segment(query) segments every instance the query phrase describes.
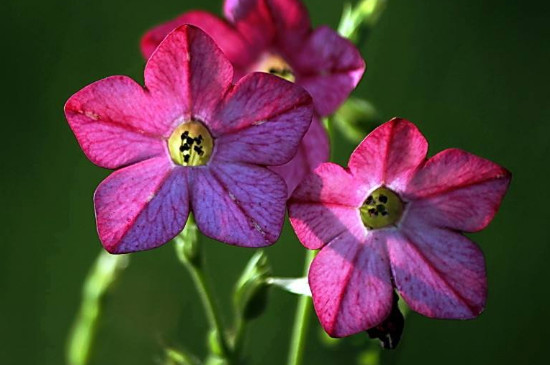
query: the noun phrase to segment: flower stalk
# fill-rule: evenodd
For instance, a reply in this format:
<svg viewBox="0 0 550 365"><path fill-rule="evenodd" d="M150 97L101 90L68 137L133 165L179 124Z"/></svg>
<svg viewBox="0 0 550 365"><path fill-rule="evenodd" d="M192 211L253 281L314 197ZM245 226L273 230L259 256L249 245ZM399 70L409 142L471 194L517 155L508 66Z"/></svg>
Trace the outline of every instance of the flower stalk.
<svg viewBox="0 0 550 365"><path fill-rule="evenodd" d="M303 362L303 358L310 319L310 315L312 307L312 300L310 296L304 295L300 296L294 322L287 365L301 365ZM317 251L308 250L304 262L304 275L307 276L311 263L315 257Z"/></svg>
<svg viewBox="0 0 550 365"><path fill-rule="evenodd" d="M82 298L81 305L72 330L69 337L66 350L66 360L69 365L84 365L88 363L89 358L102 309L102 303L104 298L119 276L122 270L126 268L129 262L129 256L112 255L103 250L101 250L83 285Z"/></svg>
<svg viewBox="0 0 550 365"><path fill-rule="evenodd" d="M195 286L198 292L209 324L211 329L210 344L210 350L230 364L232 363L233 353L227 339L226 332L218 309L215 303L211 288L204 272L203 263L200 247L198 244L198 236L197 227L192 216L190 215L183 231L174 239L175 243L177 256L181 263L187 268L190 273Z"/></svg>

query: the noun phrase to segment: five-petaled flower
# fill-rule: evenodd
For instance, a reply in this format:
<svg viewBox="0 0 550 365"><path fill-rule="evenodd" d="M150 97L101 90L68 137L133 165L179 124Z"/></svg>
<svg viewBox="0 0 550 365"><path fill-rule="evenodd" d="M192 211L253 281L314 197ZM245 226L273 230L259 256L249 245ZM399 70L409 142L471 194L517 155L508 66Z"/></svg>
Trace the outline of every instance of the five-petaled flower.
<svg viewBox="0 0 550 365"><path fill-rule="evenodd" d="M353 44L340 36L326 25L313 30L306 8L299 0L226 0L224 7L226 21L204 11L192 11L184 14L174 20L154 28L143 37L141 46L144 57L149 57L160 42L174 28L183 24L192 24L201 28L213 38L235 67L236 80L252 71L260 71L269 72L295 82L306 89L313 97L316 114L309 130L305 136L296 156L287 164L272 168L286 180L290 194L304 176L321 163L328 160L329 144L327 136L319 120L319 116L325 116L333 113L356 86L365 71L365 64L360 54Z"/></svg>
<svg viewBox="0 0 550 365"><path fill-rule="evenodd" d="M309 249L322 249L310 267L309 279L316 311L323 327L331 336L340 337L364 331L381 323L391 313L393 285L412 309L428 317L463 319L472 318L483 312L486 296L486 278L483 254L477 246L460 232L477 232L487 226L495 214L508 187L511 176L505 169L494 163L458 149L448 149L426 160L428 142L411 122L394 118L368 135L352 154L347 169L331 163L322 164L300 184L289 202L290 220L301 242Z"/></svg>
<svg viewBox="0 0 550 365"><path fill-rule="evenodd" d="M313 113L311 97L300 87L274 76L263 73L251 73L233 85L233 67L213 41L201 30L192 26L182 26L168 36L150 58L145 68L145 88L125 76L113 76L89 85L72 96L66 103L65 112L71 128L87 157L98 166L117 170L99 185L94 196L98 233L105 248L111 253L124 253L155 248L170 240L182 230L191 209L199 228L205 235L230 244L252 247L267 246L279 237L284 217L287 192L284 180L264 166L285 163L293 157L303 136L309 127Z"/></svg>

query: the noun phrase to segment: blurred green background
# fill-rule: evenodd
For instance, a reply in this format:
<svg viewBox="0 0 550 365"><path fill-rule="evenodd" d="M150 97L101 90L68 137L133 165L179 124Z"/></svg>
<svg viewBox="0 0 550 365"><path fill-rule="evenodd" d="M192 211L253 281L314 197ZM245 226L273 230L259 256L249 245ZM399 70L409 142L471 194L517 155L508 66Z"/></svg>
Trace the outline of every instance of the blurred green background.
<svg viewBox="0 0 550 365"><path fill-rule="evenodd" d="M547 314L549 242L548 223L549 194L550 70L550 47L547 18L550 13L549 2L513 0L472 0L448 1L426 0L392 0L362 51L369 68L356 94L375 102L386 120L396 115L416 122L431 143L431 154L448 147L462 148L500 163L514 173L511 189L492 225L474 237L485 252L490 286L486 311L477 320L464 322L431 320L412 313L408 319L400 349L383 354L383 364L542 364L550 332ZM78 307L82 281L101 247L95 232L91 193L108 172L92 165L81 152L62 114L63 103L70 95L91 82L110 75L126 74L142 81L143 62L137 45L141 34L150 27L190 8L204 8L219 13L222 0L133 0L26 1L4 0L1 5L2 65L2 190L0 272L0 364L63 364L65 340ZM164 345L182 346L204 353L205 319L186 270L177 263L171 243L159 249L131 256L131 263L107 301L91 363L95 365L154 364ZM285 361L296 296L273 290L267 313L253 324L247 346L251 364L280 365ZM228 320L231 287L252 252L208 240L205 244L212 280ZM328 348L321 343L318 322L314 318L307 346L306 364L354 364L366 337L361 334ZM280 242L267 250L276 274L283 277L300 274L304 252L288 226ZM308 4L314 24L338 24L342 2L309 0ZM344 162L354 146L340 139L335 147L337 161Z"/></svg>

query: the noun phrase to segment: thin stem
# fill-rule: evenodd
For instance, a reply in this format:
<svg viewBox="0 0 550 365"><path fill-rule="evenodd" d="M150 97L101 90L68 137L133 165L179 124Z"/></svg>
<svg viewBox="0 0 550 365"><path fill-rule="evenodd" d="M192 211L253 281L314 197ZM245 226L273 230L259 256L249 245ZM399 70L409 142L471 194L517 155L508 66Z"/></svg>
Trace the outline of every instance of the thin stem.
<svg viewBox="0 0 550 365"><path fill-rule="evenodd" d="M225 330L221 320L221 317L214 302L212 292L208 282L206 279L204 271L198 267L193 265L188 265L188 268L192 276L193 280L201 299L210 327L216 331L223 356L227 359L231 359L231 351L226 336Z"/></svg>
<svg viewBox="0 0 550 365"><path fill-rule="evenodd" d="M198 244L198 239L197 228L191 215L190 216L182 233L175 238L176 246L176 252L179 259L189 271L200 297L210 328L215 331L216 341L219 346L220 355L231 364L233 361L233 353L228 341L226 332L218 309L215 303L212 291L203 268L203 262L202 253Z"/></svg>
<svg viewBox="0 0 550 365"><path fill-rule="evenodd" d="M305 348L305 344L312 306L311 303L311 298L308 296L300 296L298 304L293 329L288 360L287 365L301 365L303 361L303 356ZM316 251L308 250L304 262L304 275L307 275L310 265L316 254Z"/></svg>
<svg viewBox="0 0 550 365"><path fill-rule="evenodd" d="M83 285L81 305L67 343L66 356L68 365L84 365L88 363L89 358L102 308L102 301L109 289L110 289L122 270L128 265L129 257L111 255L102 249L88 275Z"/></svg>

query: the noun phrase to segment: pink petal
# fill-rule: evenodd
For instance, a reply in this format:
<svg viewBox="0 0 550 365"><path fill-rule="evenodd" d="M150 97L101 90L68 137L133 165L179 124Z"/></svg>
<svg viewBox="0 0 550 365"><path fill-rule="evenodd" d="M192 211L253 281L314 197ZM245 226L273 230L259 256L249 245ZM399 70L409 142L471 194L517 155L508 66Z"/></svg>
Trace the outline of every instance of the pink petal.
<svg viewBox="0 0 550 365"><path fill-rule="evenodd" d="M125 253L150 249L160 246L173 238L183 229L188 215L189 207L187 187L187 182L184 169L173 167L166 157L158 157L118 170L113 173L98 186L94 198L98 232L105 249L112 253Z"/></svg>
<svg viewBox="0 0 550 365"><path fill-rule="evenodd" d="M216 158L226 161L238 161L266 165L279 165L287 162L295 156L300 142L310 125L313 113L311 98L307 92L299 87L278 77L264 73L252 73L241 79L230 93L228 93L217 115L214 119L219 122L212 128L220 136L216 141Z"/></svg>
<svg viewBox="0 0 550 365"><path fill-rule="evenodd" d="M289 54L292 65L295 69L297 76L296 82L305 88L312 95L315 105L316 111L323 116L331 114L345 101L351 92L358 84L366 68L365 63L356 47L352 43L338 35L335 31L324 26L315 30L311 35L308 41L296 50L296 54Z"/></svg>
<svg viewBox="0 0 550 365"><path fill-rule="evenodd" d="M432 157L413 178L407 187L408 198L416 200L411 204L410 211L422 216L433 225L469 232L478 231L486 227L494 217L508 188L511 178L510 173L495 163L458 149L448 149Z"/></svg>
<svg viewBox="0 0 550 365"><path fill-rule="evenodd" d="M221 49L230 61L236 66L241 67L245 67L254 61L256 54L254 50L234 28L231 24L207 12L198 10L185 13L177 18L153 28L144 35L141 41L141 49L145 58L149 58L154 51L165 37L173 30L185 24L193 25L201 29L214 39L216 43Z"/></svg>
<svg viewBox="0 0 550 365"><path fill-rule="evenodd" d="M475 317L483 311L485 304L487 286L483 254L477 246L467 238L458 233L449 230L431 227L422 222L422 217L418 217L409 215L401 230L388 238L388 247L394 280L398 290L410 307L414 310L428 317L458 319L466 319Z"/></svg>
<svg viewBox="0 0 550 365"><path fill-rule="evenodd" d="M377 186L384 185L398 192L403 191L417 169L425 160L428 147L427 141L414 124L406 120L395 118L377 128L365 138L352 154L348 165L353 175L364 181L373 188Z"/></svg>
<svg viewBox="0 0 550 365"><path fill-rule="evenodd" d="M157 108L145 90L131 79L123 76L114 76L96 82L75 93L67 102L65 106L65 115L83 151L90 160L99 166L111 169L138 162L164 153L164 144L160 137L164 128L161 118L156 114Z"/></svg>
<svg viewBox="0 0 550 365"><path fill-rule="evenodd" d="M246 247L262 247L270 245L276 241L281 231L285 212L286 190L284 182L274 173L265 168L250 165L238 164L210 164L208 168L198 168L191 171L192 206L198 226L202 233L214 239L234 245Z"/></svg>
<svg viewBox="0 0 550 365"><path fill-rule="evenodd" d="M271 43L276 34L277 30L272 18L269 7L265 0L226 0L224 6L224 11L226 19L233 23L237 29L247 40L251 44L263 49L268 47Z"/></svg>
<svg viewBox="0 0 550 365"><path fill-rule="evenodd" d="M363 202L368 192L364 186L360 184L345 170L336 164L324 163L317 168L314 173L307 176L298 187L289 201L289 217L292 225L300 241L308 249L318 249L351 230L366 230L362 224L358 208Z"/></svg>
<svg viewBox="0 0 550 365"><path fill-rule="evenodd" d="M362 237L348 232L324 247L312 263L309 273L309 283L312 291L314 307L321 323L326 332L333 337L342 337L355 334L373 327L379 324L389 315L392 308L393 287L391 283L389 262L384 246L385 240L384 231L376 231Z"/></svg>
<svg viewBox="0 0 550 365"><path fill-rule="evenodd" d="M145 73L145 83L154 98L162 101L163 105L169 106L172 117L170 131L184 120L191 118L197 118L209 125L214 111L231 85L233 74L233 68L222 52L209 36L199 29L193 26L184 25L170 33L151 56L146 66Z"/></svg>
<svg viewBox="0 0 550 365"><path fill-rule="evenodd" d="M270 167L270 169L280 175L286 181L289 197L305 176L311 172L322 163L328 161L330 152L330 145L327 134L318 117L314 117L309 129L304 136L298 150L294 158L284 165Z"/></svg>

